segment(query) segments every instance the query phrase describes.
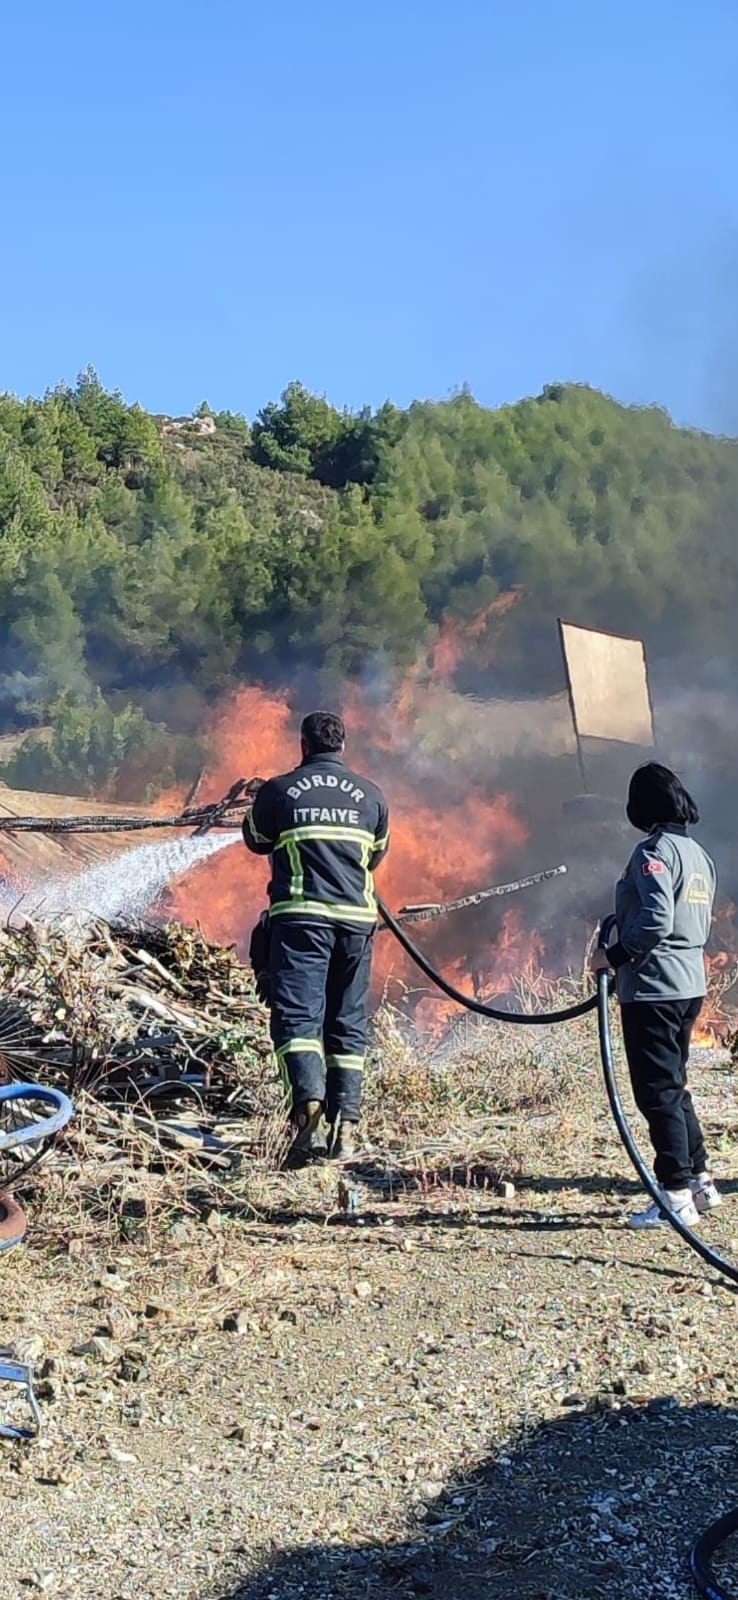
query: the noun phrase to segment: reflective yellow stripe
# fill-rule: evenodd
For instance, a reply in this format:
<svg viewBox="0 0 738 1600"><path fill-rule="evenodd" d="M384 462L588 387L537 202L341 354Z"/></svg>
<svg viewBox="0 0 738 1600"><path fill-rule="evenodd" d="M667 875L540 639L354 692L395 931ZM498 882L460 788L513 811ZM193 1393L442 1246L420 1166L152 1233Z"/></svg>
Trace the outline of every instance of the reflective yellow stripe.
<svg viewBox="0 0 738 1600"><path fill-rule="evenodd" d="M271 842L268 837L261 834L256 828L253 819L253 808L246 812L246 818L250 832L255 842L260 843L267 844Z"/></svg>
<svg viewBox="0 0 738 1600"><path fill-rule="evenodd" d="M369 865L374 848L373 844L363 844L361 852L361 863L364 873L364 899L366 907L370 910L373 916L376 914L376 901L374 893L373 880Z"/></svg>
<svg viewBox="0 0 738 1600"><path fill-rule="evenodd" d="M329 921L361 922L373 925L376 921L376 908L369 909L365 906L326 902L296 901L290 900L272 905L270 909L271 917L289 914L321 917Z"/></svg>
<svg viewBox="0 0 738 1600"><path fill-rule="evenodd" d="M335 1070L339 1069L363 1072L365 1063L365 1058L357 1055L329 1055L326 1059L326 1066L328 1070Z"/></svg>
<svg viewBox="0 0 738 1600"><path fill-rule="evenodd" d="M321 1040L296 1038L289 1041L277 1050L277 1057L281 1062L290 1053L317 1053L324 1060L324 1048Z"/></svg>
<svg viewBox="0 0 738 1600"><path fill-rule="evenodd" d="M336 825L322 825L315 824L302 827L283 832L279 837L275 848L289 847L293 843L310 840L317 842L342 842L362 844L369 843L374 846L374 836L364 830Z"/></svg>
<svg viewBox="0 0 738 1600"><path fill-rule="evenodd" d="M289 889L290 899L300 900L304 891L303 870L299 847L295 842L291 841L286 844L292 874Z"/></svg>
<svg viewBox="0 0 738 1600"><path fill-rule="evenodd" d="M292 1097L292 1089L286 1064L285 1058L277 1052L275 1056L279 1076L284 1094L290 1101Z"/></svg>
<svg viewBox="0 0 738 1600"><path fill-rule="evenodd" d="M384 850L388 847L390 839L389 831L383 838L375 840L375 850Z"/></svg>

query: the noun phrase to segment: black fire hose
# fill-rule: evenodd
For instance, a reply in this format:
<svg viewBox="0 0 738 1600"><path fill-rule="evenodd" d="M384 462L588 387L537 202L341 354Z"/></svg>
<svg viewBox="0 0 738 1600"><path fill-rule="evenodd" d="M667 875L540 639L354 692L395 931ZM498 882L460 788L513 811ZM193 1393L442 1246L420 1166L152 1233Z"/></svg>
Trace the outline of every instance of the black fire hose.
<svg viewBox="0 0 738 1600"><path fill-rule="evenodd" d="M598 1002L597 993L570 1007L551 1012L530 1013L506 1011L474 999L455 988L433 965L409 936L381 899L377 899L378 909L384 922L413 961L430 981L452 1000L474 1013L496 1021L539 1026L571 1021L594 1010Z"/></svg>
<svg viewBox="0 0 738 1600"><path fill-rule="evenodd" d="M381 916L402 947L428 979L452 1000L473 1012L491 1019L517 1025L545 1025L573 1020L597 1008L600 1052L607 1096L622 1143L646 1191L657 1205L661 1206L661 1197L653 1176L642 1157L632 1133L624 1110L616 1079L609 1015L610 977L606 971L598 973L596 995L569 1008L549 1013L524 1013L500 1010L470 998L450 984L413 942L380 899L378 906ZM733 1600L713 1572L711 1563L715 1553L738 1529L738 1511L738 1507L716 1520L699 1536L690 1553L690 1571L697 1590L707 1600ZM707 1264L732 1283L738 1285L738 1269L707 1245L670 1210L664 1209L664 1215L676 1232ZM615 919L609 916L601 926L598 943L601 948L606 948L614 931Z"/></svg>
<svg viewBox="0 0 738 1600"><path fill-rule="evenodd" d="M712 1568L712 1559L716 1551L734 1534L738 1531L738 1507L715 1521L697 1538L690 1555L690 1567L694 1583L700 1595L704 1596L706 1600L733 1600L730 1595L716 1576Z"/></svg>
<svg viewBox="0 0 738 1600"><path fill-rule="evenodd" d="M656 1203L660 1205L660 1196L653 1177L642 1157L630 1129L620 1096L615 1073L609 1017L609 999L610 981L606 971L598 974L597 1000L599 1041L606 1089L610 1105L622 1143L644 1187ZM731 1596L716 1577L711 1565L714 1554L738 1529L738 1507L716 1520L698 1537L690 1553L690 1570L698 1593L708 1600L731 1600ZM664 1208L665 1217L682 1239L711 1267L734 1284L738 1284L738 1269L709 1247L669 1209ZM614 928L615 919L611 916L603 923L599 937L599 947L606 948Z"/></svg>

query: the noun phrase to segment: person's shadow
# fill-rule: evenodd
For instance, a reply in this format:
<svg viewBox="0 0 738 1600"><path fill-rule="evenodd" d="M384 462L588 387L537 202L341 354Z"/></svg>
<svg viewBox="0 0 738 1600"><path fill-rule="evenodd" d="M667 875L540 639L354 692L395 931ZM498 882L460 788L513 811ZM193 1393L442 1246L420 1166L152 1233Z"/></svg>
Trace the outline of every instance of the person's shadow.
<svg viewBox="0 0 738 1600"><path fill-rule="evenodd" d="M613 1396L600 1398L589 1411L564 1411L561 1420L543 1422L523 1432L517 1446L494 1453L431 1501L408 1506L407 1532L394 1542L353 1545L303 1545L284 1549L260 1564L256 1556L242 1576L218 1590L218 1600L431 1600L622 1600L641 1594L649 1600L693 1600L688 1558L693 1541L706 1525L738 1502L738 1412L711 1404L682 1407L671 1396L641 1404ZM732 1565L728 1546L720 1569L738 1597L738 1557Z"/></svg>

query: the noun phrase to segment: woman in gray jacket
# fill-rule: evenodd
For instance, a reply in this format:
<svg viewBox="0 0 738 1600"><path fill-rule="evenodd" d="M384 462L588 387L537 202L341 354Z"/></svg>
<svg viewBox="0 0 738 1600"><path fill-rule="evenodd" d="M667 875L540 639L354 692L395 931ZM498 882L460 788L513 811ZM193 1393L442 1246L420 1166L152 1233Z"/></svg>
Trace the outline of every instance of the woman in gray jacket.
<svg viewBox="0 0 738 1600"><path fill-rule="evenodd" d="M616 889L617 943L593 956L592 970L612 969L615 973L625 1047L636 1104L646 1119L655 1153L654 1169L663 1202L631 1216L633 1227L652 1227L665 1221L664 1208L672 1208L689 1227L698 1223L701 1215L722 1203L720 1194L710 1177L704 1139L687 1084L687 1066L691 1035L706 993L705 948L711 924L717 876L712 861L687 831L700 820L696 804L673 771L651 762L635 771L629 786L627 816L632 825L648 837L637 846Z"/></svg>

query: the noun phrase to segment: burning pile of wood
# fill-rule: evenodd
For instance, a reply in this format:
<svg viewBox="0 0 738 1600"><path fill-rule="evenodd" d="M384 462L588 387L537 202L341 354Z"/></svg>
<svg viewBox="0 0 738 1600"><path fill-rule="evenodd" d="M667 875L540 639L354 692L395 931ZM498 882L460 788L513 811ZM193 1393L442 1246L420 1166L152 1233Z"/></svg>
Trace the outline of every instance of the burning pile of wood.
<svg viewBox="0 0 738 1600"><path fill-rule="evenodd" d="M270 1049L265 1014L256 997L251 971L228 949L209 944L201 934L178 924L133 926L96 924L71 934L58 927L29 923L0 931L0 1071L6 1080L28 1080L58 1086L74 1096L84 1089L108 1103L145 1105L151 1110L191 1109L249 1114L250 1085L266 1072Z"/></svg>

